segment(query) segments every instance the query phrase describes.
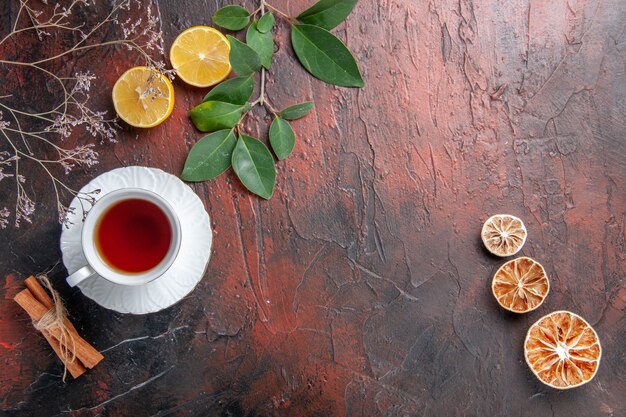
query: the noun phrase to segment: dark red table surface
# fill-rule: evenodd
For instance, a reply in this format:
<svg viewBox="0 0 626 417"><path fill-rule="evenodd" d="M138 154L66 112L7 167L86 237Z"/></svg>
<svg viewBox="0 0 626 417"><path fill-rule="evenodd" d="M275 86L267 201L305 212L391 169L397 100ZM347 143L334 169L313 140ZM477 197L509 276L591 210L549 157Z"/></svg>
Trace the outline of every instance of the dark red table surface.
<svg viewBox="0 0 626 417"><path fill-rule="evenodd" d="M354 53L367 83L364 89L333 88L310 77L294 59L285 22L276 28L277 49L266 89L276 108L304 98L317 102L311 115L293 123L298 137L294 155L278 164L277 189L270 202L246 193L231 171L215 180L192 186L205 203L214 230L214 247L208 271L196 289L180 303L159 313L139 317L107 311L64 283L65 271L60 267L51 275L82 335L106 355L105 361L76 381L61 382L62 367L12 299L27 275L48 269L59 260L59 231L50 187L35 166L27 168L38 207L33 224L1 231L0 340L0 407L3 415L140 416L407 416L626 416L626 298L624 241L626 157L626 2L619 0L528 1L388 1L360 0L351 16L334 31ZM522 344L528 327L543 314L565 308L584 316L597 329L604 351L597 378L583 387L562 392L545 387L531 374L524 360ZM77 188L111 168L134 165L157 167L178 176L191 145L201 137L186 116L206 91L175 82L176 105L170 120L147 131L124 127L117 144L97 144L101 164L71 173L66 182ZM543 306L531 313L517 316L500 309L490 291L491 276L503 261L488 255L478 237L483 220L501 211L523 217L530 235L521 253L541 261L550 277L551 291ZM57 64L61 68L89 69L99 76L92 91L93 106L113 112L109 94L116 77L142 60L122 49L85 51ZM208 23L220 2L156 0L167 47L183 28ZM44 81L11 75L3 67L0 88L27 100ZM40 46L36 39L26 37L0 51L27 57L47 56L59 46ZM0 35L8 33L19 3L11 0L0 6ZM259 111L247 128L264 137L269 116ZM276 0L275 5L294 15L313 2ZM88 23L100 18L110 5L99 1L95 11L83 15ZM13 204L12 188L2 182L2 205ZM68 143L90 143L89 136L71 136Z"/></svg>

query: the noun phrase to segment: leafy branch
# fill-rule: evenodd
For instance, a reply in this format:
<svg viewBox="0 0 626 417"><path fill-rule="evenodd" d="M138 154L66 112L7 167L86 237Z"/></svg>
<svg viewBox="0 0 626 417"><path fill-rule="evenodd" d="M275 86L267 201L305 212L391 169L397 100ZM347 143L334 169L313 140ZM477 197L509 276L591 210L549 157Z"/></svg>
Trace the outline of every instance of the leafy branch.
<svg viewBox="0 0 626 417"><path fill-rule="evenodd" d="M181 176L186 181L202 181L215 178L232 166L237 176L248 190L266 199L272 198L276 180L275 160L265 143L258 139L244 134L242 126L248 113L258 106L265 107L274 117L269 129L269 143L274 154L280 161L289 156L294 149L296 136L289 121L306 116L314 106L313 102L298 103L279 111L272 106L266 97L265 84L266 75L271 69L274 46L273 32L276 16L290 24L292 45L298 60L311 75L329 84L347 87L363 87L364 83L356 61L343 42L330 32L348 16L356 4L356 0L321 0L295 17L290 16L262 0L259 8L251 12L241 6L231 5L220 8L213 16L213 22L226 29L237 31L247 28L244 42L232 36L227 36L230 43L229 61L237 77L226 80L214 87L197 106L190 110L190 118L198 130L205 132L212 132L198 141L190 151ZM257 99L250 101L254 90L254 73L260 73L260 92Z"/></svg>

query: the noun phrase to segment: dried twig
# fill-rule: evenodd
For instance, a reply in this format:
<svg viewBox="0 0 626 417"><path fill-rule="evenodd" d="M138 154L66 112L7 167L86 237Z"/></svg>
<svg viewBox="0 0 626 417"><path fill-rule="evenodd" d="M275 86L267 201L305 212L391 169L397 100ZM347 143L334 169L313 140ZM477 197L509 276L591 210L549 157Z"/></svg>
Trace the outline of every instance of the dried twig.
<svg viewBox="0 0 626 417"><path fill-rule="evenodd" d="M92 0L71 0L67 6L48 4L48 0L42 0L44 7L40 10L35 8L30 0L19 0L19 8L11 31L0 40L1 50L10 51L6 44L13 41L18 48L17 36L36 36L41 43L48 38L54 41L58 36L71 31L78 39L73 45L54 55L30 60L8 59L0 55L0 67L5 75L15 75L21 68L31 70L50 80L60 93L58 101L43 112L34 112L25 104L22 109L11 104L11 91L2 91L0 85L0 143L4 143L4 150L0 144L0 184L9 184L12 178L15 185L16 204L12 214L8 207L0 207L0 228L5 229L13 216L14 226L19 227L22 221L30 223L36 206L25 187L28 180L23 173L22 164L31 163L40 168L49 179L55 193L60 223L66 223L68 213L75 209L64 204L65 198L77 196L81 205L87 202L93 203L96 192L87 194L80 193L67 185L62 178L77 166L88 167L98 164L98 153L94 150L95 142L68 148L62 142L80 128L101 142L116 142L117 119L90 107L89 90L96 75L88 71L76 73L70 76L63 76L48 69L47 64L66 60L78 52L99 48L122 46L139 55L147 65L172 78L172 73L166 70L163 62L152 59L151 52L163 56L163 44L160 22L150 5L146 6L141 0L116 0L105 18L91 26L74 22L77 9L93 7ZM108 40L96 42L94 34L105 32L111 33ZM142 17L134 20L126 15L138 15ZM32 91L34 98L38 97L39 91ZM26 126L38 126L30 131ZM140 13L133 13L135 8Z"/></svg>

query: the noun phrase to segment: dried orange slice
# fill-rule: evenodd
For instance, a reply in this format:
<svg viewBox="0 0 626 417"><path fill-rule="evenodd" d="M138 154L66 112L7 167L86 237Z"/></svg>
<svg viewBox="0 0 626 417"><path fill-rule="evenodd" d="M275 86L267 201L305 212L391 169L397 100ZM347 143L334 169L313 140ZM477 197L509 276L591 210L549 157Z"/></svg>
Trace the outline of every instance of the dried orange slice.
<svg viewBox="0 0 626 417"><path fill-rule="evenodd" d="M569 311L555 311L543 317L533 324L528 331L524 345L524 351L527 364L538 379L551 387L558 389L568 389L582 385L592 380L598 370L602 351L598 336L594 329L581 317Z"/></svg>
<svg viewBox="0 0 626 417"><path fill-rule="evenodd" d="M137 66L128 70L119 77L112 90L112 97L115 109L120 118L134 127L147 128L156 126L163 122L172 112L174 105L174 89L169 79L154 69L143 66Z"/></svg>
<svg viewBox="0 0 626 417"><path fill-rule="evenodd" d="M502 257L510 256L515 254L521 249L525 242L527 234L527 231L522 220L514 216L505 214L498 214L489 218L483 225L481 237L486 248L493 254Z"/></svg>
<svg viewBox="0 0 626 417"><path fill-rule="evenodd" d="M523 313L531 311L539 307L545 299L549 291L550 287L546 272L541 264L528 257L521 257L509 261L502 265L495 274L492 281L492 291L495 298L502 307L510 311L517 313Z"/></svg>
<svg viewBox="0 0 626 417"><path fill-rule="evenodd" d="M170 49L170 61L178 76L187 83L199 87L206 87L214 85L226 78L232 69L229 61L230 47L229 41L219 30L205 26L196 26L187 29L180 33L174 41Z"/></svg>

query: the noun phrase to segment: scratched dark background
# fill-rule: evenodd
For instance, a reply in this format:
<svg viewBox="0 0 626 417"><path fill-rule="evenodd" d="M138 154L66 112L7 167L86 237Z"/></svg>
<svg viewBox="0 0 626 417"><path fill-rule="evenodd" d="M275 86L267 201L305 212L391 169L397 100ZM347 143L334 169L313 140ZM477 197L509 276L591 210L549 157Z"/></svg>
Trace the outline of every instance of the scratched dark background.
<svg viewBox="0 0 626 417"><path fill-rule="evenodd" d="M623 0L395 1L361 0L347 21L334 30L355 54L367 84L361 90L330 87L310 77L293 58L285 22L276 26L277 48L268 84L269 98L279 108L307 98L318 103L311 115L294 123L298 137L294 155L278 164L277 192L269 203L246 193L231 171L211 182L194 185L213 221L214 248L207 274L192 294L166 311L145 316L128 316L105 310L65 285L62 267L52 275L84 337L105 353L105 361L76 381L61 382L62 367L12 299L28 274L50 268L59 260L59 232L50 186L44 180L28 183L39 204L34 224L1 231L0 348L0 407L7 416L275 416L626 416L626 269L624 243L626 156L626 4ZM604 350L597 378L583 387L559 393L536 381L524 362L522 344L527 328L541 316L556 309L569 309L585 317L597 330ZM490 292L491 276L503 261L487 255L478 237L481 224L489 215L502 212L519 215L526 223L530 236L521 253L541 261L549 275L552 289L545 303L533 313L517 316L499 308ZM190 146L203 135L194 130L186 115L206 91L175 82L176 106L168 122L146 131L124 127L117 144L100 144L101 164L72 173L67 182L78 188L97 175L115 167L146 164L179 175ZM120 48L84 52L49 65L56 70L90 69L99 76L91 95L95 107L113 111L109 96L114 80L127 68L142 61ZM160 15L166 50L182 28L209 23L211 14L226 1L160 1L154 4ZM1 66L0 86L28 107L46 99L44 79ZM30 34L0 46L0 56L25 59L48 56L75 39L55 36L42 43ZM0 7L0 34L5 35L13 23L19 2L5 0ZM275 0L275 5L294 16L313 2L306 0ZM111 2L103 1L78 17L92 23L106 14ZM252 133L264 135L269 117L260 110L247 124ZM2 183L2 205L13 204L9 186ZM91 138L74 134L67 143L87 143ZM27 176L43 177L32 165Z"/></svg>

